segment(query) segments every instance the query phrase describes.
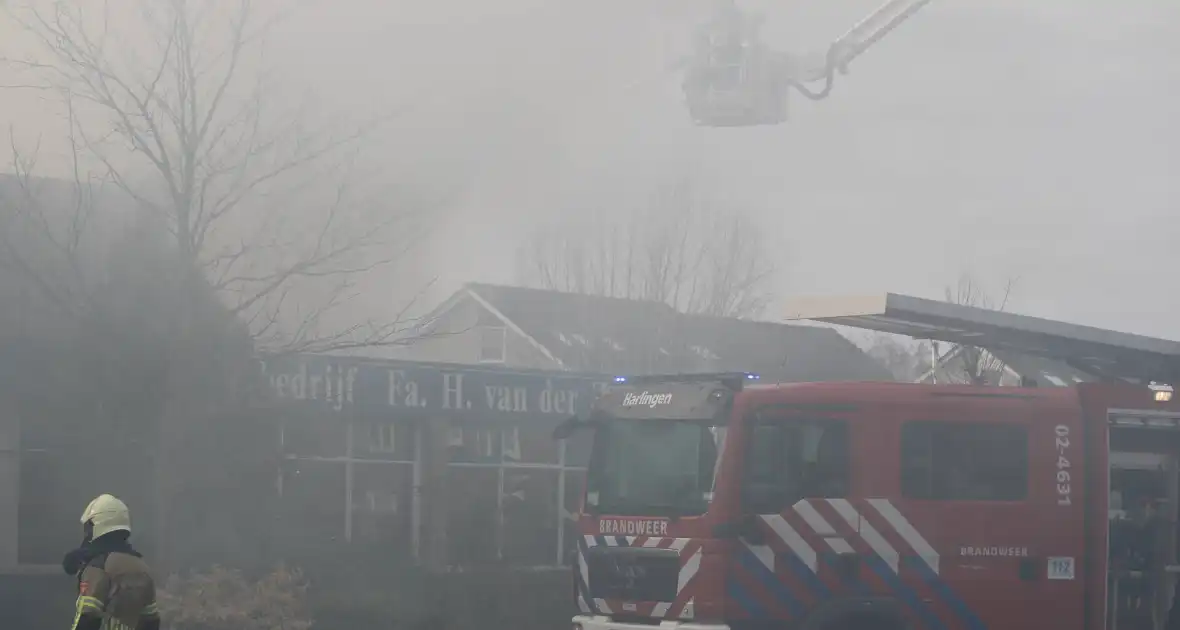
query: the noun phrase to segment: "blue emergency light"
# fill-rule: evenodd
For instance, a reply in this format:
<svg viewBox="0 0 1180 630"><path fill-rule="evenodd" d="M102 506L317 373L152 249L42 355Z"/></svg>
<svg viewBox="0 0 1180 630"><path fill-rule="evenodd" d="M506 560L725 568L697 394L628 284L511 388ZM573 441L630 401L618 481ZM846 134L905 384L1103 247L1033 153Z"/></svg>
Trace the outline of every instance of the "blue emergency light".
<svg viewBox="0 0 1180 630"><path fill-rule="evenodd" d="M639 383L662 382L688 382L723 379L731 379L736 376L748 380L760 380L760 375L753 373L693 373L674 375L646 375L634 377L616 376L612 379L616 384L627 383L633 378Z"/></svg>

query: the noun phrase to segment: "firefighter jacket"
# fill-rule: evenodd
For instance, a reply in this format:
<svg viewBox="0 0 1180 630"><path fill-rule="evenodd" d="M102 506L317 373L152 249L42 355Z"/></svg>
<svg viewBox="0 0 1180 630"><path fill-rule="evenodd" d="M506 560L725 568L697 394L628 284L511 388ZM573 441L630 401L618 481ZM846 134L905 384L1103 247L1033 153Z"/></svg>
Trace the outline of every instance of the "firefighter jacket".
<svg viewBox="0 0 1180 630"><path fill-rule="evenodd" d="M127 544L125 537L104 549L100 539L91 544L93 552L79 574L76 613L72 630L158 630L160 622L156 601L155 585L147 565L139 554Z"/></svg>

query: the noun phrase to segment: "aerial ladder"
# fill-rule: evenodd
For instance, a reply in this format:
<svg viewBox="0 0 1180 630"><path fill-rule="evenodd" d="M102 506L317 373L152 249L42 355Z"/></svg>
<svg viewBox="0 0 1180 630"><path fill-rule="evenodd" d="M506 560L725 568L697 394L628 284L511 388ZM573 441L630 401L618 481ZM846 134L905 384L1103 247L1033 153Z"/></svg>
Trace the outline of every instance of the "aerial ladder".
<svg viewBox="0 0 1180 630"><path fill-rule="evenodd" d="M690 115L698 125L716 127L738 127L781 124L787 120L787 89L794 89L810 100L820 100L830 96L837 74L847 74L850 63L933 0L890 0L833 41L824 52L799 55L771 50L763 44L759 35L760 18L747 15L735 6L733 0L722 0L713 19L698 35L694 53L687 60L683 86ZM808 85L823 81L823 85L815 91Z"/></svg>

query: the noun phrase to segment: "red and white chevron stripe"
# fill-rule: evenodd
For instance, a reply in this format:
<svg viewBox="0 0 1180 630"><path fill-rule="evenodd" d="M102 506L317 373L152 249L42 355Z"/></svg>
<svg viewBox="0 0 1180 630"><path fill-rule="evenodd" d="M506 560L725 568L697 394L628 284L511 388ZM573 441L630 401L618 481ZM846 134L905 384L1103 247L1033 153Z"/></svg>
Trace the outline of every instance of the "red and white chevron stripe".
<svg viewBox="0 0 1180 630"><path fill-rule="evenodd" d="M593 599L593 606L585 599L586 594L579 593L578 604L581 611L589 613L595 610L602 614L621 612L659 618L676 617L690 620L693 616L693 604L690 585L699 572L703 549L699 542L689 538L676 538L637 536L619 537L586 535L584 539L587 548L599 545L673 549L679 553L680 563L676 600L671 602L647 602L641 603L599 599ZM588 566L583 553L579 550L578 565L583 584L589 584Z"/></svg>
<svg viewBox="0 0 1180 630"><path fill-rule="evenodd" d="M901 555L898 549L907 547L929 567L935 574L939 574L939 555L928 542L888 499L883 498L853 499L811 499L801 500L782 513L762 516L762 520L779 540L772 547L779 547L795 555L813 572L817 572L818 554L815 544L817 536L830 549L838 553L851 553L855 549L849 538L858 538L894 572L898 574ZM774 553L772 548L750 547L756 556L770 569L774 570Z"/></svg>
<svg viewBox="0 0 1180 630"><path fill-rule="evenodd" d="M902 553L919 557L935 574L939 573L939 555L919 531L887 498L862 499L803 499L780 513L760 516L774 536L768 545L748 546L754 555L772 572L776 572L777 553L793 553L812 573L818 573L819 553L828 550L838 553L853 553L859 549L877 555L895 574L899 572ZM676 601L641 603L599 599L588 601L589 594L579 592L577 602L581 612L607 614L618 612L661 618L693 619L693 581L698 575L703 554L701 543L690 538L599 536L588 535L583 538L587 548L599 545L675 549L681 558ZM579 551L577 560L582 584L589 584L588 566L583 552Z"/></svg>

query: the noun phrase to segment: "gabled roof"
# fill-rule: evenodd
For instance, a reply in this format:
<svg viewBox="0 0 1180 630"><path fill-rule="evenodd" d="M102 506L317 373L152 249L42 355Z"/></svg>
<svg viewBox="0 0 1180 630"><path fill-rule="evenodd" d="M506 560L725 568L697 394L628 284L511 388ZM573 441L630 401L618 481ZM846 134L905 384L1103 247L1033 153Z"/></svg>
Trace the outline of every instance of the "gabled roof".
<svg viewBox="0 0 1180 630"><path fill-rule="evenodd" d="M592 296L528 288L472 283L466 287L546 350L567 368L585 371L631 373L660 373L691 361L690 350L677 342L678 313L664 303Z"/></svg>
<svg viewBox="0 0 1180 630"><path fill-rule="evenodd" d="M626 374L731 371L753 371L769 382L788 382L838 380L892 380L890 372L833 329L681 314L664 303L592 296L528 288L472 283L463 289L552 356L561 367L574 370Z"/></svg>
<svg viewBox="0 0 1180 630"><path fill-rule="evenodd" d="M695 316L685 316L684 340L691 345L701 344L712 348L721 358L719 368L723 371L755 371L767 382L844 381L856 380L889 381L895 380L886 368L834 329L822 327L784 324L770 322Z"/></svg>

